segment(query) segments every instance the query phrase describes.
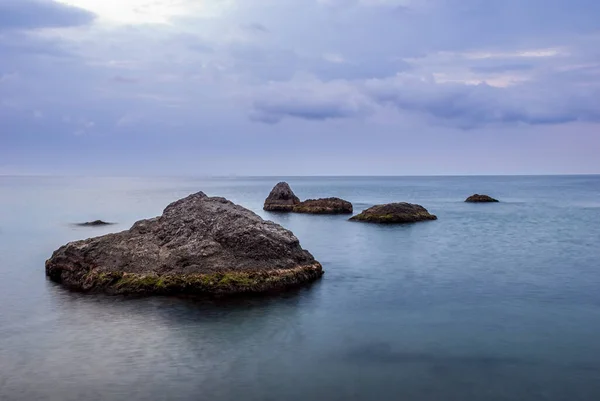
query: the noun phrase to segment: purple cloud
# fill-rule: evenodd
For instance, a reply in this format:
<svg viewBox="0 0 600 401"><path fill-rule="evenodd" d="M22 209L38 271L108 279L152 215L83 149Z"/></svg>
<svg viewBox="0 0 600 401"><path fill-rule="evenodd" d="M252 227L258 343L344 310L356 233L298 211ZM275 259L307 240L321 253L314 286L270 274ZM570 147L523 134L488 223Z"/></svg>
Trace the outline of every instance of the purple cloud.
<svg viewBox="0 0 600 401"><path fill-rule="evenodd" d="M394 164L397 156L360 144L364 135L374 135L390 146L407 146L406 132L418 132L428 138L428 144L450 147L463 158L490 148L506 147L506 155L517 139L531 135L536 141L518 143L525 155L537 154L546 171L551 168L536 145L550 132L558 150L561 142L572 144L569 160L587 171L598 165L590 156L581 161L572 155L583 154L596 143L600 115L600 3L590 0L424 0L328 0L275 2L263 0L216 2L140 0L136 7L125 1L100 7L92 2L72 1L90 8L91 12L48 0L0 0L0 115L3 125L0 159L11 157L14 163L32 163L49 151L92 155L98 149L116 149L122 164L142 165L142 158L160 155L166 145L174 155L192 154L190 149L202 149L205 160L217 153L216 166L228 153L242 165L254 165L256 151L273 150L274 155L301 148L308 133L317 133L329 161L344 143L344 154L367 157L371 165ZM410 146L415 155L423 151L417 140ZM571 141L573 131L586 133ZM446 161L459 167L462 159ZM410 165L421 166L416 155ZM335 166L345 165L340 155ZM264 172L272 172L265 160Z"/></svg>

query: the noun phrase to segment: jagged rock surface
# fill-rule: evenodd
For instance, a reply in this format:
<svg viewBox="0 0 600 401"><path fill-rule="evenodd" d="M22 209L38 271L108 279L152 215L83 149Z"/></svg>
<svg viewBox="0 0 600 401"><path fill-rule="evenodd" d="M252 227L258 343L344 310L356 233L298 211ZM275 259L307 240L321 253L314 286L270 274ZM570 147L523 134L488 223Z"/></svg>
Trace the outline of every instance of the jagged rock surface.
<svg viewBox="0 0 600 401"><path fill-rule="evenodd" d="M296 196L290 187L286 182L280 182L274 187L265 201L263 209L266 211L281 211L288 212L293 210L294 206L300 203L300 199Z"/></svg>
<svg viewBox="0 0 600 401"><path fill-rule="evenodd" d="M389 224L398 223L410 223L429 220L436 220L437 216L431 214L423 207L419 205L407 203L390 203L392 204L377 205L367 209L361 213L351 218L350 221L355 221L375 223L385 223Z"/></svg>
<svg viewBox="0 0 600 401"><path fill-rule="evenodd" d="M46 274L52 280L77 290L123 294L226 294L260 292L283 289L317 279L323 274L322 267L307 250L303 250L293 233L272 222L264 220L254 213L223 198L207 196L200 192L170 204L159 217L136 222L130 230L70 243L58 249L46 263Z"/></svg>

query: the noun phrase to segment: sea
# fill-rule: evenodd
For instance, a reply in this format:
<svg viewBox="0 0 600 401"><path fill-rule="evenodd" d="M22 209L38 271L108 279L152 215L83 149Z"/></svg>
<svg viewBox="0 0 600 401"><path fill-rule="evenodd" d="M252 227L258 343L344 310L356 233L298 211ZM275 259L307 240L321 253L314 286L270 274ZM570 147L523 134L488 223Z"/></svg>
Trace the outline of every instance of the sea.
<svg viewBox="0 0 600 401"><path fill-rule="evenodd" d="M197 401L320 401L385 400L428 401L439 400L600 401L600 176L350 177L94 177L0 176L0 401ZM133 298L73 293L45 279L44 263L55 249L68 242L128 229L136 220L158 216L169 203L200 190L211 196L223 196L291 230L324 267L325 276L314 284L282 294L230 299ZM265 198L278 181L287 181L301 199L336 196L352 201L356 213L375 204L404 201L422 204L439 220L406 225L378 225L350 222L347 216L272 214L261 209ZM499 204L467 204L464 198L475 193L485 193L501 200ZM104 227L79 227L74 224L99 219L117 224Z"/></svg>

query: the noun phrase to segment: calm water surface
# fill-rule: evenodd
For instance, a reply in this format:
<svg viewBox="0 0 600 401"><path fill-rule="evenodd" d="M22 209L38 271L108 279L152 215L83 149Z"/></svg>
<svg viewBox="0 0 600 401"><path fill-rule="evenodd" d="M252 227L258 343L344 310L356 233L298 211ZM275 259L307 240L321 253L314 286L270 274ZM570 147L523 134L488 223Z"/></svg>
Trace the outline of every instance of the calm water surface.
<svg viewBox="0 0 600 401"><path fill-rule="evenodd" d="M300 198L338 196L352 201L357 212L376 203L399 201L418 202L439 216L439 221L392 227L346 222L346 217L270 214L261 210L262 202L279 178L231 178L227 179L0 177L0 400L87 400L217 400L458 400L600 400L600 176L526 177L286 178ZM45 280L44 263L54 249L69 241L127 229L138 219L159 215L168 203L199 190L228 198L292 230L327 270L323 280L311 286L285 295L229 301L196 301L167 298L130 299L73 294ZM487 193L504 201L493 205L468 205L461 201L474 192ZM99 219L119 223L109 227L74 227L72 223Z"/></svg>

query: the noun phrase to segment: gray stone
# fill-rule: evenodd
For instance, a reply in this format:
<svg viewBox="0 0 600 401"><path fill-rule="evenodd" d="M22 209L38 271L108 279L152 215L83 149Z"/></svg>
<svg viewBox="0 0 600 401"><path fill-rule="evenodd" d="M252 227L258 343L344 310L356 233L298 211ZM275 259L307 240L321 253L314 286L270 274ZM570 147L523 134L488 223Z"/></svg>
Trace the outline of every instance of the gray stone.
<svg viewBox="0 0 600 401"><path fill-rule="evenodd" d="M209 197L200 192L170 204L159 217L136 222L130 230L70 243L58 249L46 263L46 274L52 280L77 290L123 294L227 294L260 292L283 289L315 280L323 274L322 267L307 250L303 250L293 233L272 222L264 220L254 213L223 198Z"/></svg>
<svg viewBox="0 0 600 401"><path fill-rule="evenodd" d="M494 203L499 202L498 200L491 197L487 195L475 194L466 199L465 202L472 203Z"/></svg>
<svg viewBox="0 0 600 401"><path fill-rule="evenodd" d="M293 207L292 211L296 213L321 214L351 214L353 211L353 207L351 203L340 198L330 197L331 198L311 199L303 201Z"/></svg>
<svg viewBox="0 0 600 401"><path fill-rule="evenodd" d="M389 224L408 223L431 220L436 220L437 216L430 214L423 206L407 203L392 203L390 204L376 205L351 218L350 220L363 222Z"/></svg>
<svg viewBox="0 0 600 401"><path fill-rule="evenodd" d="M100 220L95 220L95 221L80 223L76 224L79 226L100 226L111 225L115 223L111 223Z"/></svg>
<svg viewBox="0 0 600 401"><path fill-rule="evenodd" d="M296 196L290 187L286 182L280 182L274 187L265 201L263 209L266 211L272 211L289 212L293 210L294 206L300 203L300 199Z"/></svg>

